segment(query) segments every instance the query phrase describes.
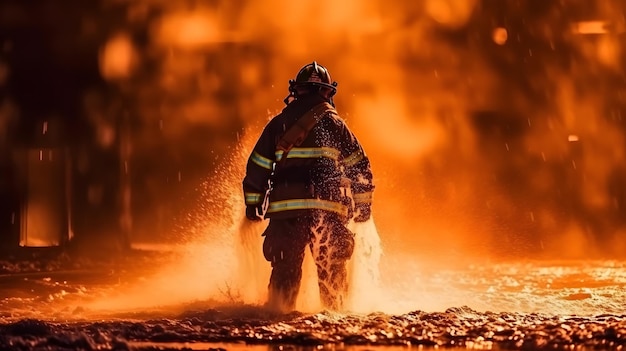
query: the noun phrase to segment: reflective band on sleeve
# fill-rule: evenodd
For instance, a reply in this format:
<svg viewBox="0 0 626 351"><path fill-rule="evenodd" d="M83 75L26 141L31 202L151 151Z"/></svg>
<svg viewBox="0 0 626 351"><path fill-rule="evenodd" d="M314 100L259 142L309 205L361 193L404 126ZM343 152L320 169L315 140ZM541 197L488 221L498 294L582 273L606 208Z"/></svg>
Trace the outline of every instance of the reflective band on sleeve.
<svg viewBox="0 0 626 351"><path fill-rule="evenodd" d="M289 151L287 155L287 159L294 158L319 158L324 157L336 160L338 159L340 154L339 150L333 148L327 147L320 148L294 148ZM281 160L285 152L281 150L277 150L275 154L277 161Z"/></svg>
<svg viewBox="0 0 626 351"><path fill-rule="evenodd" d="M364 153L360 150L358 150L350 155L344 159L343 159L342 163L347 167L350 167L356 164L364 158Z"/></svg>
<svg viewBox="0 0 626 351"><path fill-rule="evenodd" d="M275 157L278 163L280 160L281 162L284 152L283 150L277 150L275 153Z"/></svg>
<svg viewBox="0 0 626 351"><path fill-rule="evenodd" d="M248 192L244 193L245 199L245 204L248 205L255 205L260 203L262 198L262 194L258 193L246 193Z"/></svg>
<svg viewBox="0 0 626 351"><path fill-rule="evenodd" d="M314 199L294 199L290 200L284 200L270 203L268 208L267 213L273 213L292 210L309 209L320 209L338 213L342 215L347 215L347 208L340 203L326 200Z"/></svg>
<svg viewBox="0 0 626 351"><path fill-rule="evenodd" d="M372 192L368 192L364 193L357 193L353 194L353 199L355 203L371 203L372 201Z"/></svg>
<svg viewBox="0 0 626 351"><path fill-rule="evenodd" d="M253 152L250 158L251 161L261 167L266 169L271 170L272 168L273 161L267 158L262 156L255 151L256 152Z"/></svg>

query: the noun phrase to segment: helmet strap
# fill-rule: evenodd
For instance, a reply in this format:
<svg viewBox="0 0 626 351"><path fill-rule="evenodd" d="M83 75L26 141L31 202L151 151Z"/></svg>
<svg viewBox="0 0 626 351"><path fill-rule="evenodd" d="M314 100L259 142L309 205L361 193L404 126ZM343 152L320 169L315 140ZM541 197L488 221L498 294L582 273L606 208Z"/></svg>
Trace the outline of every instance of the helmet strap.
<svg viewBox="0 0 626 351"><path fill-rule="evenodd" d="M324 98L334 107L335 107L334 101L333 98L335 94L335 92L331 90L330 94L326 95L322 93L322 87L317 87L317 89L311 91L311 93L315 93ZM286 105L288 105L299 97L299 96L296 90L292 87L290 87L289 91L289 95L287 95L283 101Z"/></svg>

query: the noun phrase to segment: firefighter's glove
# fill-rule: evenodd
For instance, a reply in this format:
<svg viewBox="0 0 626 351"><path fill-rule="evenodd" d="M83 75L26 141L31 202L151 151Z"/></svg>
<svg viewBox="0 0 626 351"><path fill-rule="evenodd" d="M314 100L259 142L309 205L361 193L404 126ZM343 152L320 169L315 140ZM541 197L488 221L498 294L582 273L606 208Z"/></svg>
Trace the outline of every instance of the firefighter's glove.
<svg viewBox="0 0 626 351"><path fill-rule="evenodd" d="M371 204L367 203L360 203L355 205L355 211L356 217L354 217L354 221L357 222L364 222L370 219L371 215Z"/></svg>
<svg viewBox="0 0 626 351"><path fill-rule="evenodd" d="M257 205L247 205L246 208L246 218L252 221L261 221L262 219L261 215L262 213L261 208Z"/></svg>

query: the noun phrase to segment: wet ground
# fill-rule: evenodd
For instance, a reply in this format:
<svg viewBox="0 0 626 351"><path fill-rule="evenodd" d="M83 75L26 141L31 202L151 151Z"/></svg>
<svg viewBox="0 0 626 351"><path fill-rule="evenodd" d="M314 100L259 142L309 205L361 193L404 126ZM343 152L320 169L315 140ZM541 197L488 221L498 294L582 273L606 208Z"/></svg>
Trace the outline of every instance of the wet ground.
<svg viewBox="0 0 626 351"><path fill-rule="evenodd" d="M501 313L478 313L468 308L452 308L442 313L429 313L417 311L401 315L374 314L364 315L338 314L325 312L307 315L297 313L281 316L272 316L257 308L235 307L185 313L167 318L126 318L122 320L82 321L58 323L27 319L2 325L2 346L17 349L45 349L51 346L86 349L175 348L175 344L182 348L210 347L211 343L225 343L234 348L250 345L263 346L296 345L301 347L322 345L344 348L351 346L396 346L449 347L505 349L569 349L576 346L597 349L617 349L626 343L626 325L622 316L605 315L593 317L563 317L535 314Z"/></svg>
<svg viewBox="0 0 626 351"><path fill-rule="evenodd" d="M412 267L414 274L388 293L396 308L382 308L380 312L341 313L325 311L299 312L283 315L270 313L259 305L241 302L226 294L220 299L198 299L166 304L131 304L118 308L94 308L94 302L110 301L112 297L122 295L138 282L150 280L159 262L168 260L160 253L136 252L122 257L99 260L79 259L63 256L51 260L39 258L5 261L0 266L0 349L15 350L131 350L181 349L274 350L334 349L339 350L384 350L413 348L530 349L622 349L626 344L626 262L608 261L552 261L500 262L441 268Z"/></svg>

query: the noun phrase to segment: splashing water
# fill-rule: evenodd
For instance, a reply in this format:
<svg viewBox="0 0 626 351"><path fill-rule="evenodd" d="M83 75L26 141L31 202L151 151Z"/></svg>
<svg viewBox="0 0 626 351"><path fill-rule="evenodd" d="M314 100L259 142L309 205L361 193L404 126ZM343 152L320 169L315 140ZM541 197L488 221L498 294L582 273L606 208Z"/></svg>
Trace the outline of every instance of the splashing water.
<svg viewBox="0 0 626 351"><path fill-rule="evenodd" d="M263 238L261 235L266 226L267 222L255 222L242 218L238 230L239 237L241 239L236 247L237 254L238 270L237 275L239 282L239 287L242 292L243 301L247 303L259 304L264 302L267 296L266 286L269 281L270 268L268 263L264 258L261 250Z"/></svg>
<svg viewBox="0 0 626 351"><path fill-rule="evenodd" d="M382 295L380 284L379 264L382 253L381 242L373 220L362 223L350 223L349 227L355 234L355 250L352 258L348 263L348 269L349 289L346 306L347 310L355 312L372 312L379 309ZM238 276L244 302L249 303L262 303L266 297L270 270L269 263L264 259L261 251L262 243L261 234L265 227L264 223L254 222L243 219L239 229L239 234L242 239L237 247L237 251L239 267ZM317 272L311 252L307 249L303 263L303 278L296 305L296 310L304 312L316 312L321 310Z"/></svg>
<svg viewBox="0 0 626 351"><path fill-rule="evenodd" d="M371 219L365 222L361 223L350 222L350 228L355 234L355 251L353 256L349 263L349 270L350 288L348 298L348 310L356 312L372 312L381 310L381 302L385 298L383 293L380 278L379 265L383 254L381 240L372 217Z"/></svg>
<svg viewBox="0 0 626 351"><path fill-rule="evenodd" d="M151 276L141 278L139 282L88 306L92 310L107 309L137 309L199 301L213 300L228 303L261 304L265 303L271 267L262 254L263 233L268 221L255 222L247 220L243 212L243 196L240 186L247 159L246 151L253 145L253 133L246 133L230 159L222 168L220 172L206 181L202 189L203 201L190 216L194 217L185 235L188 242L173 248L175 259ZM353 257L348 263L349 284L350 288L346 307L353 312L369 312L377 309L380 296L378 265L382 254L381 242L373 220L363 223L350 223L349 227L355 234L355 251ZM303 278L295 309L303 312L316 312L321 310L316 268L310 252L306 249L303 265Z"/></svg>

